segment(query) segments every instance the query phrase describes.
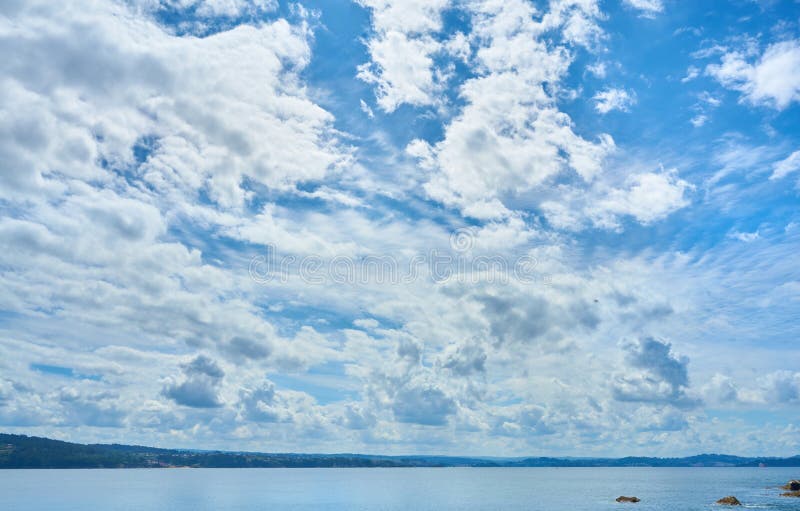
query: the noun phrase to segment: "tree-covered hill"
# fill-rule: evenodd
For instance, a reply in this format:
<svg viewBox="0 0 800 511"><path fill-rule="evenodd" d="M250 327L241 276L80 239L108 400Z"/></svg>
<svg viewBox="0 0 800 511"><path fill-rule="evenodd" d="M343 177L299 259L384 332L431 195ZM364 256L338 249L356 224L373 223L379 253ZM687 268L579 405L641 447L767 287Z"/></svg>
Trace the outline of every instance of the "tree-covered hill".
<svg viewBox="0 0 800 511"><path fill-rule="evenodd" d="M726 466L732 467L783 466L800 467L800 456L786 458L746 457L712 454L706 454L683 458L630 457L622 458L491 458L435 456L391 456L348 454L263 453L179 450L117 444L99 444L85 445L44 438L21 435L0 434L0 468L136 468L153 467L242 468L357 467L451 467L455 466L512 467L630 467L634 466L669 467L703 467Z"/></svg>

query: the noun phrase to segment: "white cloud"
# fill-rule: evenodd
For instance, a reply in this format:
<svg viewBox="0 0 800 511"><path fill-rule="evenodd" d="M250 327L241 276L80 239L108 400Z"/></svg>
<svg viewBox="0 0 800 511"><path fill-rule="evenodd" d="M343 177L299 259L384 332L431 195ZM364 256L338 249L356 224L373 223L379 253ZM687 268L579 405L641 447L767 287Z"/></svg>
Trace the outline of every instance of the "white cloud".
<svg viewBox="0 0 800 511"><path fill-rule="evenodd" d="M536 10L529 4L519 1L502 3L487 1L471 4L474 29L472 37L481 43L475 53L477 76L462 84L461 95L466 104L459 114L446 126L444 138L434 145L418 140L409 145L408 151L434 172L424 187L431 198L460 209L467 214L479 218L499 218L510 214L504 200L543 184L546 180L571 168L588 182L599 172L603 158L614 146L612 138L604 134L594 143L575 134L568 116L558 110L552 92L572 62L566 44L590 44L598 30L593 20L600 14L594 2L579 3L561 2L552 4L552 10L544 14L541 22L535 21ZM565 46L549 48L540 36L553 28L561 31Z"/></svg>
<svg viewBox="0 0 800 511"><path fill-rule="evenodd" d="M738 240L746 243L750 243L759 239L760 238L760 234L758 230L752 232L747 232L733 231L728 234L729 238Z"/></svg>
<svg viewBox="0 0 800 511"><path fill-rule="evenodd" d="M360 99L360 105L362 112L364 112L370 119L374 118L374 113L370 106L362 99L361 101Z"/></svg>
<svg viewBox="0 0 800 511"><path fill-rule="evenodd" d="M662 0L624 0L624 3L633 8L639 10L642 17L646 17L653 18L657 14L662 12L664 8Z"/></svg>
<svg viewBox="0 0 800 511"><path fill-rule="evenodd" d="M592 98L595 100L595 109L602 114L606 114L613 110L617 110L627 112L632 105L636 102L634 95L623 89L610 88L599 92Z"/></svg>
<svg viewBox="0 0 800 511"><path fill-rule="evenodd" d="M19 133L13 140L5 137L0 152L16 171L3 173L6 192L20 188L57 186L53 181L42 181L42 174L56 167L71 177L109 179L97 163L100 157L117 165L131 165L133 157L131 147L144 136L154 140L139 176L146 185L187 196L206 190L211 199L226 207L240 207L247 196L241 185L246 178L273 188L287 187L298 181L322 178L347 156L337 150L329 128L333 117L308 99L284 63L300 69L309 61L308 28L303 24L293 26L282 19L256 27L241 26L205 39L173 37L153 23L134 21L121 6L98 4L97 8L65 12L70 6L60 4L45 12L65 19L64 27L33 31L28 27L38 19L36 9L22 10L13 24L7 22L4 52L15 57L3 60L2 71L18 79L3 82L8 107L23 118L5 117L0 130ZM73 59L87 62L88 73L76 74L62 64ZM63 82L58 94L47 95L59 80ZM48 76L36 71L41 65L51 70ZM140 39L148 39L149 45L141 46ZM22 130L24 120L32 129ZM280 121L288 116L296 120L289 122Z"/></svg>
<svg viewBox="0 0 800 511"><path fill-rule="evenodd" d="M747 54L737 51L731 51L723 54L721 63L708 65L705 71L725 86L743 93L742 100L755 105L767 105L782 111L793 102L800 101L800 43L797 39L771 44L755 62L750 61Z"/></svg>
<svg viewBox="0 0 800 511"><path fill-rule="evenodd" d="M773 180L781 179L784 177L794 172L800 171L800 150L793 152L786 158L777 162L773 165L773 172L769 179Z"/></svg>
<svg viewBox="0 0 800 511"><path fill-rule="evenodd" d="M389 0L359 0L360 4L372 11L374 36L366 41L371 61L358 67L358 77L366 82L377 85L376 95L378 104L385 112L392 112L402 104L417 106L433 105L438 102L437 94L441 89L441 79L434 68L434 56L441 48L441 43L431 37L441 29L441 12L449 5L449 0L424 1L420 0L405 1Z"/></svg>
<svg viewBox="0 0 800 511"><path fill-rule="evenodd" d="M603 62L598 62L587 67L588 71L598 78L605 78L607 74L607 65Z"/></svg>
<svg viewBox="0 0 800 511"><path fill-rule="evenodd" d="M737 386L731 377L716 373L706 385L704 385L702 391L705 399L713 403L722 404L734 403L740 400L740 392Z"/></svg>
<svg viewBox="0 0 800 511"><path fill-rule="evenodd" d="M688 201L685 197L685 192L691 188L690 184L676 176L675 172L663 172L659 173L648 173L631 176L628 180L628 186L624 189L612 191L606 199L600 201L599 205L601 210L619 214L627 214L632 216L643 223L649 223L665 217L666 215L687 205Z"/></svg>
<svg viewBox="0 0 800 511"><path fill-rule="evenodd" d="M277 0L200 0L193 3L198 14L205 17L213 17L222 16L233 17L240 16L246 13L267 12L273 11L277 8L278 4ZM191 0L188 4L192 4ZM183 5L187 5L186 1Z"/></svg>
<svg viewBox="0 0 800 511"><path fill-rule="evenodd" d="M652 338L645 338L624 345L626 352L626 361L628 368L618 373L613 386L614 398L620 401L659 403L669 404L678 408L690 408L700 405L699 401L687 395L686 390L689 385L688 368L689 358L673 355L671 343Z"/></svg>
<svg viewBox="0 0 800 511"><path fill-rule="evenodd" d="M199 355L190 362L182 366L184 377L182 381L170 381L163 390L164 395L181 405L198 408L213 408L222 406L218 396L218 389L221 384L225 373L215 361L203 355Z"/></svg>
<svg viewBox="0 0 800 511"><path fill-rule="evenodd" d="M707 115L703 114L698 114L691 119L690 122L695 128L701 127L707 123L709 119Z"/></svg>
<svg viewBox="0 0 800 511"><path fill-rule="evenodd" d="M585 228L587 224L606 229L619 229L621 218L631 217L638 222L645 225L661 220L670 214L687 206L689 201L685 194L693 188L691 184L681 178L673 171L635 173L628 176L620 186L614 187L600 182L587 192L579 189L565 190L562 200L544 201L542 207L549 222L559 229L578 230Z"/></svg>
<svg viewBox="0 0 800 511"><path fill-rule="evenodd" d="M800 373L788 371L777 371L763 377L760 381L764 397L767 402L780 403L796 403L800 402Z"/></svg>
<svg viewBox="0 0 800 511"><path fill-rule="evenodd" d="M689 66L685 77L681 79L681 83L686 83L693 80L699 76L701 71L698 67L694 66Z"/></svg>
<svg viewBox="0 0 800 511"><path fill-rule="evenodd" d="M725 370L719 358L738 360L743 350L726 339L763 329L735 323L733 304L716 302L762 276L793 270L789 251L765 255L757 242L758 265L734 246L716 258L742 266L720 269L703 253L678 254L652 247L640 253L610 253L600 240L625 241L614 232L576 238L568 231L591 227L620 230L626 220L649 226L688 204L692 185L675 171L657 170L656 157L633 165L608 135L587 133L559 108L564 79L581 51L602 49L601 13L597 1L553 1L538 11L531 2L488 0L457 4L469 32L440 34L443 3L368 1L373 25L367 48L377 50L399 33L429 54L395 78L392 48L368 65L385 108L415 101L433 105L446 81L438 59L470 66L470 78L456 89L459 104L442 106L441 139L408 144L414 166L380 132L380 115L367 142L347 133L316 101L319 83L305 83L314 23L299 9L286 21L276 16L230 27L260 3L214 2L214 35L182 37L126 3L19 3L0 20L2 51L0 90L0 245L0 309L6 311L0 342L0 425L15 431L93 441L117 440L122 433L136 443L231 449L413 451L578 454L605 449L627 454L699 445L717 428L688 412L699 381L705 399L733 406L794 405L796 373L775 373L791 360L747 360L769 378L748 387L737 373L705 381L701 375ZM407 261L434 248L450 255L451 230L467 225L471 256L527 257L536 277L533 282L493 281L486 271L464 270L461 279L434 281L423 267L417 280L395 285L307 284L294 272L259 286L247 275L252 256L264 256L264 243L287 258L385 255ZM762 318L791 302L796 286L771 287L770 305L742 318ZM390 153L386 167L369 159L373 144ZM608 339L641 338L621 351L608 347ZM724 339L704 352L705 331ZM741 151L721 163L748 165ZM369 103L356 100L348 107L370 113ZM768 165L784 153L754 155ZM662 439L658 446L642 442L651 434ZM356 151L340 142L365 145ZM187 12L202 4L185 2Z"/></svg>

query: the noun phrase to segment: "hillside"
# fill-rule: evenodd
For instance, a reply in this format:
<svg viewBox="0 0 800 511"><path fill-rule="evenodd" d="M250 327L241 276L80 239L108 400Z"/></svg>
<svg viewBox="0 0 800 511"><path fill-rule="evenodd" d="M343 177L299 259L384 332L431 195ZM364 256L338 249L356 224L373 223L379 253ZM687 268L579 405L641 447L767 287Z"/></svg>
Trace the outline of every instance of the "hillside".
<svg viewBox="0 0 800 511"><path fill-rule="evenodd" d="M713 467L721 466L732 467L787 466L800 467L800 456L786 458L746 457L712 454L706 454L682 458L635 457L615 458L564 458L542 457L499 459L472 457L426 456L395 456L340 454L261 453L164 449L132 445L110 444L96 444L86 445L23 435L0 434L0 468L136 468L153 467L240 468L358 467L451 467L455 466L514 467Z"/></svg>

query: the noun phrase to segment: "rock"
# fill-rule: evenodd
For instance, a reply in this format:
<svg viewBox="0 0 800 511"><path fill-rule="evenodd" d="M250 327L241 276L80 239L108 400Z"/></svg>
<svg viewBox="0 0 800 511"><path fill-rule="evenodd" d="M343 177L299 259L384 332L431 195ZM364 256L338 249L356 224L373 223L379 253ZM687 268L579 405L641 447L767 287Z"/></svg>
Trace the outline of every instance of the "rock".
<svg viewBox="0 0 800 511"><path fill-rule="evenodd" d="M616 499L616 502L621 502L621 503L625 502L630 503L636 503L640 502L640 499L634 496L628 497L630 496L621 496Z"/></svg>
<svg viewBox="0 0 800 511"><path fill-rule="evenodd" d="M800 498L800 491L789 491L791 492L786 492L781 494L782 496L787 497L795 497Z"/></svg>
<svg viewBox="0 0 800 511"><path fill-rule="evenodd" d="M736 497L732 496L728 496L718 500L716 503L722 505L737 506L741 506L742 504L741 503Z"/></svg>
<svg viewBox="0 0 800 511"><path fill-rule="evenodd" d="M788 483L782 487L783 489L793 491L800 491L800 480L793 480Z"/></svg>

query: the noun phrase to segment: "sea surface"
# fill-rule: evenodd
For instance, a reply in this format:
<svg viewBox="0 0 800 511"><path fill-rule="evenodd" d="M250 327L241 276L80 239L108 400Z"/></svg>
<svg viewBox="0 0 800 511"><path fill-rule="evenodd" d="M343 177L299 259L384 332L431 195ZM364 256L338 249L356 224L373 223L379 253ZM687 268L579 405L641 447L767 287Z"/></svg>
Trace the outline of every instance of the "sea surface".
<svg viewBox="0 0 800 511"><path fill-rule="evenodd" d="M780 485L791 479L800 477L800 468L411 468L361 468L355 469L184 469L0 470L0 511L202 511L309 510L402 511L491 510L594 511L626 509L691 511L721 509L713 503L726 495L735 495L749 508L780 510L800 510L800 499L780 497ZM620 495L633 495L643 500L637 504L618 504L613 500Z"/></svg>

